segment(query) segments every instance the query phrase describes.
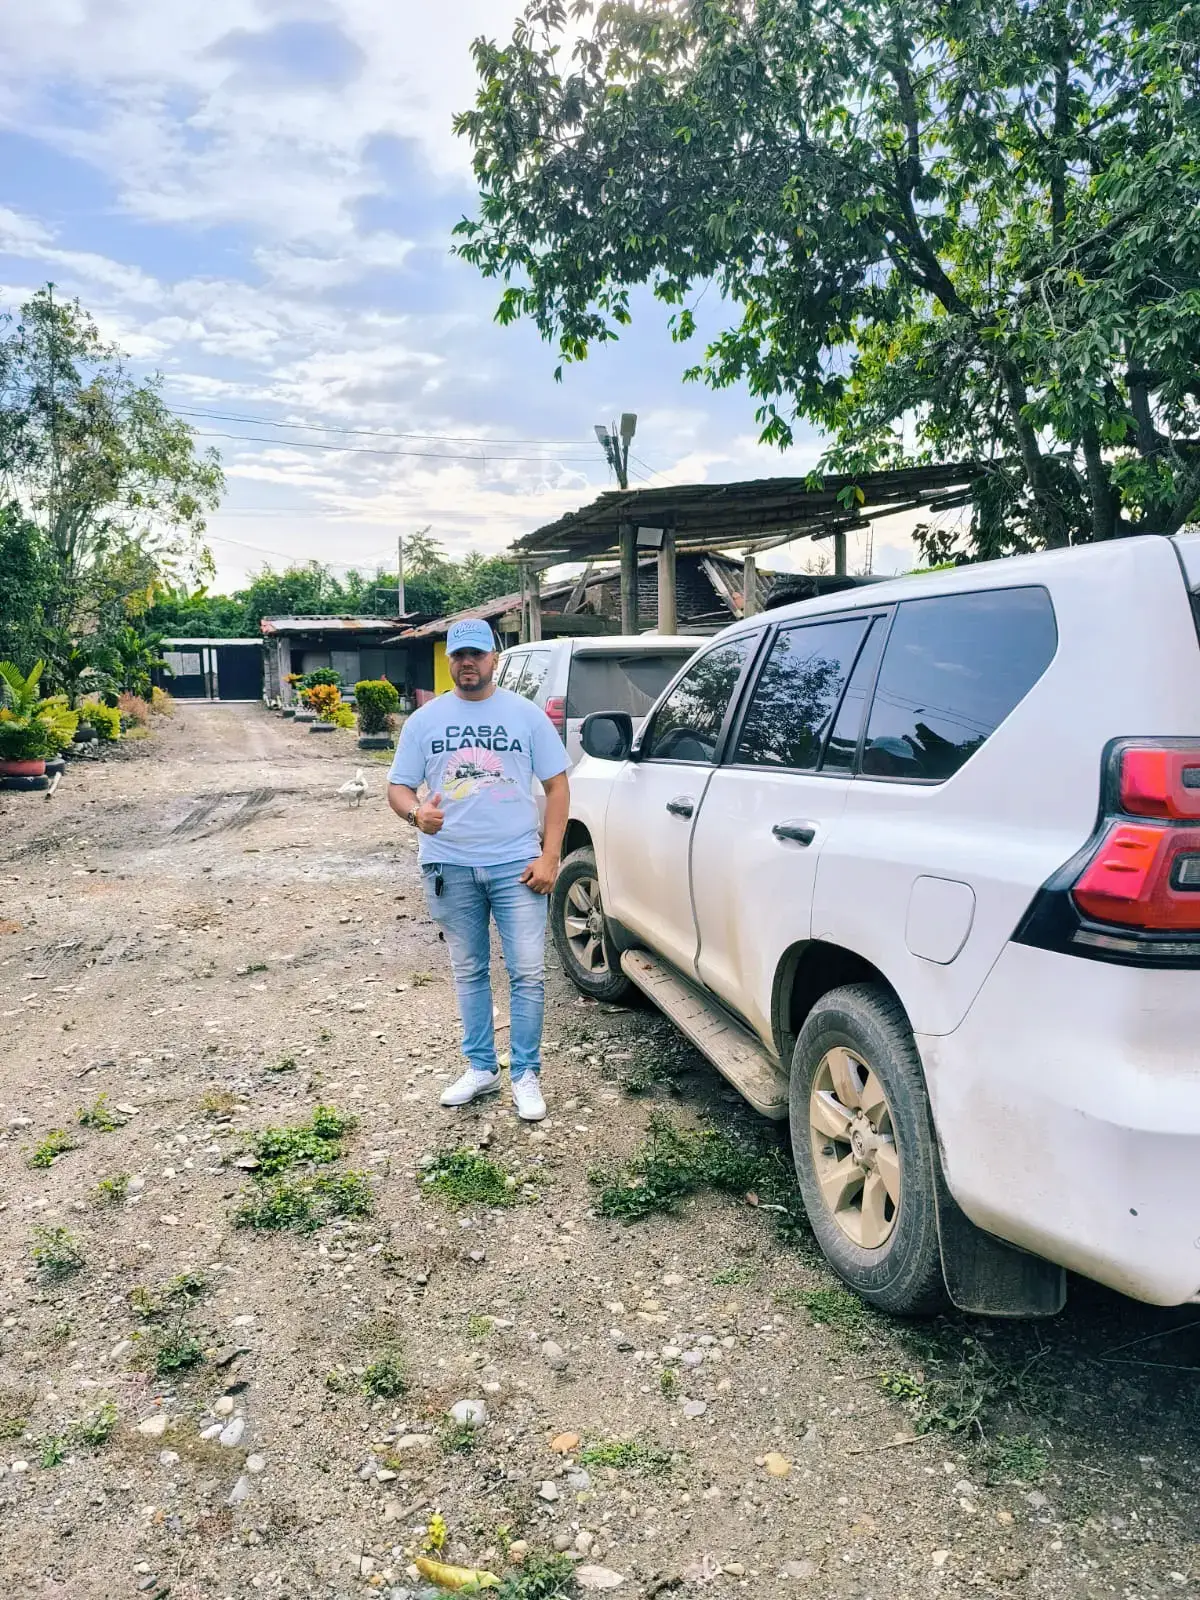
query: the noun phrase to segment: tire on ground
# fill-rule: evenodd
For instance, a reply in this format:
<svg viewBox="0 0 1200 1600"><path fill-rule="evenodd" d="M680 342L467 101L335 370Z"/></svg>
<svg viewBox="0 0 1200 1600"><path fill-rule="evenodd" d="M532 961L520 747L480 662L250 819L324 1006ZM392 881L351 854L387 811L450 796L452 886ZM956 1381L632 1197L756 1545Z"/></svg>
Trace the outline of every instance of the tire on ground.
<svg viewBox="0 0 1200 1600"><path fill-rule="evenodd" d="M601 935L604 966L593 970L586 969L568 934L566 918L579 916L578 908L571 903L570 894L580 883L595 882L598 904L598 874L593 850L589 847L576 850L563 861L551 895L550 916L553 939L562 965L574 984L585 995L596 1000L616 1002L626 999L632 986L620 969L618 956L605 928Z"/></svg>
<svg viewBox="0 0 1200 1600"><path fill-rule="evenodd" d="M947 1304L940 1259L934 1178L936 1153L931 1116L918 1054L909 1023L898 1000L882 986L860 983L833 990L819 1001L804 1024L794 1051L790 1077L790 1124L793 1155L801 1192L818 1244L835 1271L867 1302L894 1315L932 1314ZM829 1051L848 1048L876 1076L888 1103L900 1171L900 1194L890 1234L881 1245L868 1249L851 1239L836 1218L818 1180L810 1117L810 1099L815 1078Z"/></svg>

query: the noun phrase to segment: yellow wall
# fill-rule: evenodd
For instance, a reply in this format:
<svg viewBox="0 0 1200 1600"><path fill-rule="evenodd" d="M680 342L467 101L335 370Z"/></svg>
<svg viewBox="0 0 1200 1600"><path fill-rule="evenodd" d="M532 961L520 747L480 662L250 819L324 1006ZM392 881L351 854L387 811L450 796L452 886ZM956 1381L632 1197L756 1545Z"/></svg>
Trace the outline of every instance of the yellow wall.
<svg viewBox="0 0 1200 1600"><path fill-rule="evenodd" d="M435 694L440 694L453 689L453 683L449 672L444 641L435 641L433 648L434 690Z"/></svg>

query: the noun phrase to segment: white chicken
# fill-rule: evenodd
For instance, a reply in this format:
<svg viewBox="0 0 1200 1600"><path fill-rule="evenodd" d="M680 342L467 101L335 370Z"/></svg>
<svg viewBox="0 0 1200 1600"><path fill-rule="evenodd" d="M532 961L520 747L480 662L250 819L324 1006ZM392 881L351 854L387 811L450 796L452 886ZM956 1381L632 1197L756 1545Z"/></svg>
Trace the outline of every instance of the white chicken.
<svg viewBox="0 0 1200 1600"><path fill-rule="evenodd" d="M363 769L356 769L355 777L339 787L337 794L346 796L351 808L357 808L368 791L368 786L364 776Z"/></svg>

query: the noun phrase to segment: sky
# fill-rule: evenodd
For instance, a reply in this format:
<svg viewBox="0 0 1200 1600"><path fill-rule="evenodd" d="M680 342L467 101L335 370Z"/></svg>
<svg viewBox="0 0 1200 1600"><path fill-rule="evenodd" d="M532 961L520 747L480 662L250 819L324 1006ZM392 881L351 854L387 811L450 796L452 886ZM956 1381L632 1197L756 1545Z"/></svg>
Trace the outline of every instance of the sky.
<svg viewBox="0 0 1200 1600"><path fill-rule="evenodd" d="M238 587L261 565L318 559L336 567L392 565L397 536L426 526L451 554L492 553L613 485L593 425L636 411L631 481L659 484L719 481L809 471L820 457L820 439L805 429L787 453L757 443L753 400L743 388L715 394L681 379L697 350L670 343L663 309L643 298L624 337L554 380L555 354L528 324L503 329L492 320L499 289L450 253L451 228L476 205L469 150L450 123L474 99L473 37L507 38L518 0L65 0L5 0L0 7L0 310L12 311L47 279L80 298L141 371L162 373L165 397L223 457L228 492L208 528L222 592ZM914 564L905 521L877 527L873 567L884 574ZM806 543L763 559L762 566L805 566L814 550ZM865 557L862 536L852 536L851 568Z"/></svg>

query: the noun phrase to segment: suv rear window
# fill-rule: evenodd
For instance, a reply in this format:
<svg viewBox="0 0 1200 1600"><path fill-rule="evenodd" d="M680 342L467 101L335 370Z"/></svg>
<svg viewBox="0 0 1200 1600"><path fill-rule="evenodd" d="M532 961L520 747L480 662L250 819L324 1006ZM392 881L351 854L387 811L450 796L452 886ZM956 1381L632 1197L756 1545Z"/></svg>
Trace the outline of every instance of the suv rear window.
<svg viewBox="0 0 1200 1600"><path fill-rule="evenodd" d="M941 782L961 768L1014 709L1044 673L1057 649L1057 631L1049 594L1041 587L1028 587L935 597L901 603L886 645L871 710L861 768L863 775Z"/></svg>
<svg viewBox="0 0 1200 1600"><path fill-rule="evenodd" d="M599 712L624 712L635 718L645 717L661 693L691 655L688 651L629 654L576 652L572 657L567 692L567 716L573 719Z"/></svg>

